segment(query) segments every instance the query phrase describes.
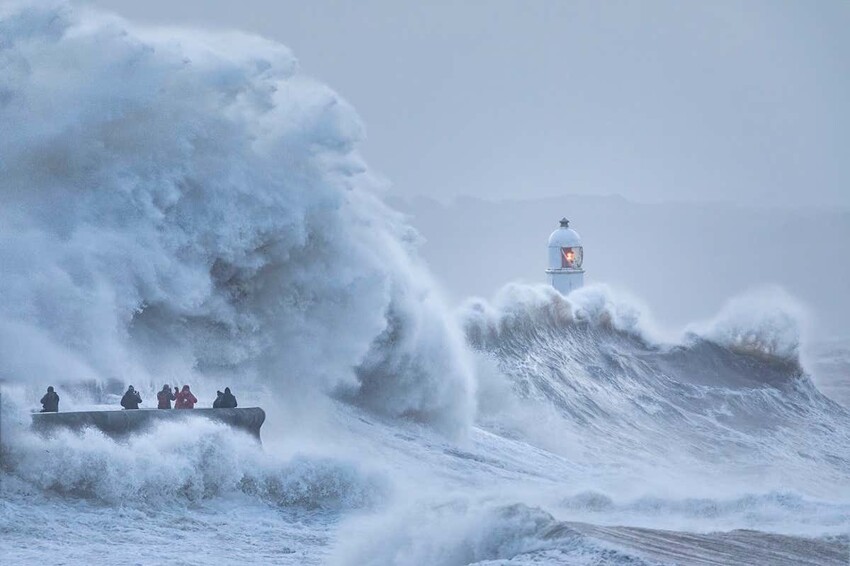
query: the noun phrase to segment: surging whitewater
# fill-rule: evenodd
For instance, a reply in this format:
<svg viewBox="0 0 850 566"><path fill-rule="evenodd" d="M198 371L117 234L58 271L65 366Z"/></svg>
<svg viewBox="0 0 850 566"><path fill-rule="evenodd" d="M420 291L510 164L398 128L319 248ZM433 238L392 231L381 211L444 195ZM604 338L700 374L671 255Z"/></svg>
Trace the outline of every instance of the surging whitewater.
<svg viewBox="0 0 850 566"><path fill-rule="evenodd" d="M783 297L743 297L673 346L653 338L645 313L603 286L587 288L566 298L545 287L509 285L493 301L471 300L456 313L448 310L416 250L418 237L403 217L383 204L355 147L364 130L353 110L330 89L301 75L293 55L279 44L244 34L140 28L113 17L61 3L36 3L0 8L0 376L3 380L0 540L3 563L42 563L45 552L76 564L107 555L116 563L463 564L579 563L652 564L706 557L716 545L745 557L770 549L773 563L841 563L850 515L850 413L818 392L799 361L799 316ZM27 431L28 414L48 383L60 389L62 411L115 403L114 384L134 383L148 403L162 383L191 383L202 403L226 382L245 402L262 404L269 415L264 448L218 423L199 423L191 428L164 425L121 443L92 430L43 438ZM769 531L773 536L709 533L743 528ZM658 554L660 536L680 555ZM611 525L670 531L632 531Z"/></svg>
<svg viewBox="0 0 850 566"><path fill-rule="evenodd" d="M3 16L0 166L2 170L2 263L0 337L3 373L15 381L42 380L53 382L118 379L133 382L218 373L270 388L332 391L342 388L384 392L363 399L370 407L391 415L413 414L453 432L468 427L472 414L472 387L460 340L411 247L412 231L370 192L368 175L354 148L363 130L354 112L331 90L299 75L293 55L279 44L237 34L128 30L125 23L62 6L26 8Z"/></svg>

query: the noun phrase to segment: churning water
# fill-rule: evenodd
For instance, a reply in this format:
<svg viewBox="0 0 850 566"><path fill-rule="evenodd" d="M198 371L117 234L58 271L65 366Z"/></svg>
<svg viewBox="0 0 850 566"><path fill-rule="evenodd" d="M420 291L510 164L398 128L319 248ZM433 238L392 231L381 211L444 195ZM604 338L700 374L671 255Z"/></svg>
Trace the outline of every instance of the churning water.
<svg viewBox="0 0 850 566"><path fill-rule="evenodd" d="M850 412L818 391L800 361L799 315L792 301L776 292L740 297L710 322L693 326L681 339L656 338L647 314L605 287L588 287L565 298L545 287L509 285L492 301L471 300L455 312L446 308L416 250L417 235L400 215L383 204L355 147L363 130L354 112L336 93L300 74L293 55L280 44L237 33L141 28L88 9L48 1L0 8L0 375L4 379L0 484L0 555L5 563L221 564L481 564L846 563L850 520ZM190 383L203 404L226 383L245 405L261 404L269 415L262 448L239 432L209 421L183 426L168 423L120 442L93 430L38 436L28 430L29 413L47 384L58 387L62 411L115 403L115 384L133 383L149 403L162 384Z"/></svg>

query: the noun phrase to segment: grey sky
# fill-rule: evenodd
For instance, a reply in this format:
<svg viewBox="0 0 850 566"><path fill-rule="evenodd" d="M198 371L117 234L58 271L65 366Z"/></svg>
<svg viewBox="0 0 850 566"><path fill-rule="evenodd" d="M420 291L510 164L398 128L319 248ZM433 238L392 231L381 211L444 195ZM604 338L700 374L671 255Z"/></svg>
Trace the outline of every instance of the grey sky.
<svg viewBox="0 0 850 566"><path fill-rule="evenodd" d="M570 193L619 194L638 201L715 200L786 205L850 205L850 1L630 2L506 1L432 2L362 1L196 0L94 0L90 2L138 21L238 28L277 39L293 49L306 73L325 81L353 103L366 123L369 137L362 150L374 169L388 178L400 195L425 194L444 200L463 193L488 198L519 198Z"/></svg>

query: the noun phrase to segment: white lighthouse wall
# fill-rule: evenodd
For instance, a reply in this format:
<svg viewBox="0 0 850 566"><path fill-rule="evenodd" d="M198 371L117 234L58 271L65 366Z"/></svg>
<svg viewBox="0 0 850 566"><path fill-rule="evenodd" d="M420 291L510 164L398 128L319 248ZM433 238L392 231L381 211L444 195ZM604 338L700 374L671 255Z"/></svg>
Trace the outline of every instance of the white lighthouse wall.
<svg viewBox="0 0 850 566"><path fill-rule="evenodd" d="M548 265L549 269L561 269L561 264L560 247L551 246L548 248L549 252L549 260Z"/></svg>
<svg viewBox="0 0 850 566"><path fill-rule="evenodd" d="M573 271L571 272L565 272L551 273L550 276L553 287L561 293L565 295L570 293L570 292L583 286L584 276L584 271Z"/></svg>

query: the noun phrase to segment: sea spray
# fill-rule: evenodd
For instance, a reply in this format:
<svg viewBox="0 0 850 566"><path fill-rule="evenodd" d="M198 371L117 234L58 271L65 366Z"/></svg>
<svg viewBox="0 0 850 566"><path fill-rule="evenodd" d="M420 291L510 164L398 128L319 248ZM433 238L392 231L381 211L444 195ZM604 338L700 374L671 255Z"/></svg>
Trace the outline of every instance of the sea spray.
<svg viewBox="0 0 850 566"><path fill-rule="evenodd" d="M244 34L135 28L122 20L58 2L6 6L0 21L0 260L5 269L0 284L0 373L8 379L40 385L109 380L159 386L162 374L182 383L212 375L226 376L231 385L266 389L296 399L342 391L378 413L422 419L450 435L463 434L473 419L473 380L463 341L416 252L411 227L372 194L370 178L356 150L363 128L350 106L330 89L300 74L294 56L280 44Z"/></svg>
<svg viewBox="0 0 850 566"><path fill-rule="evenodd" d="M606 286L588 286L566 297L547 287L510 284L490 302L482 299L469 300L458 312L468 340L477 353L482 400L479 421L507 435L517 435L556 453L623 467L645 489L669 489L681 481L683 494L708 486L724 491L729 477L736 482L758 480L764 489L786 490L791 476L795 487L817 495L840 493L850 498L846 488L837 488L850 473L850 414L820 393L802 369L797 354L801 331L800 308L784 294L770 290L746 294L734 300L711 322L691 326L678 341L663 342L640 304Z"/></svg>
<svg viewBox="0 0 850 566"><path fill-rule="evenodd" d="M39 563L57 555L69 562L160 563L241 563L322 564L338 549L342 563L450 564L481 560L546 563L640 563L641 557L607 548L563 522L577 518L671 528L763 529L794 534L847 532L850 415L818 392L795 361L793 326L734 316L711 332L665 343L655 337L642 306L616 292L593 285L565 298L546 286L513 286L500 300L472 302L460 315L461 334L415 250L417 237L404 219L379 201L356 149L363 127L344 99L301 74L288 48L241 33L141 28L87 9L51 2L0 7L0 265L0 378L7 380L3 398L0 546L5 563ZM29 414L47 383L62 390L62 408L110 400L110 383L158 389L163 382L197 384L208 392L228 382L243 400L260 398L277 425L262 451L240 433L206 421L189 427L167 424L117 443L94 430L40 437L27 430ZM748 557L768 535L746 547L722 543L718 554ZM793 562L801 553L800 538L790 538L778 549ZM477 426L473 366L482 380ZM652 545L652 536L637 535L630 544ZM677 548L693 551L684 533Z"/></svg>

